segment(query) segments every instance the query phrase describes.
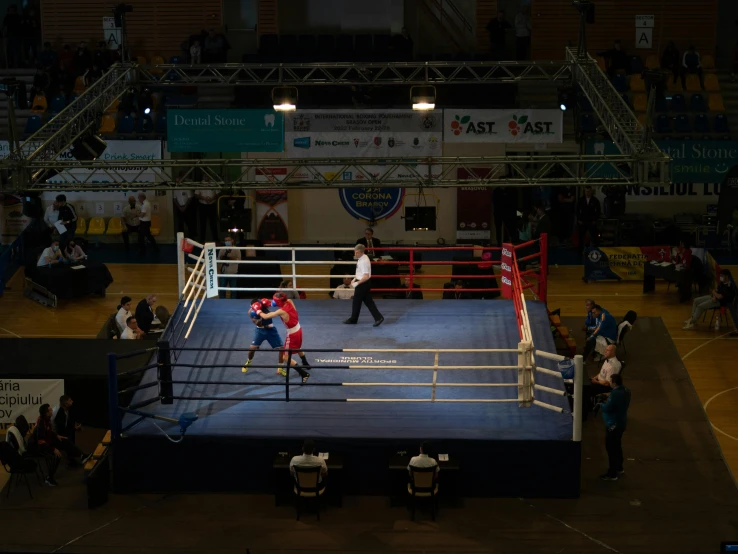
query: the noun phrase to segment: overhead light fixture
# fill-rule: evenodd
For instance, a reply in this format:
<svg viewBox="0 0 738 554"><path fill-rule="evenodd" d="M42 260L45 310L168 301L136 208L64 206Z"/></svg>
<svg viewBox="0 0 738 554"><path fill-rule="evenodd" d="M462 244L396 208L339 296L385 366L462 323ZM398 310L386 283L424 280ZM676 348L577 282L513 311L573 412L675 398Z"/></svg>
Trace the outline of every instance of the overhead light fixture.
<svg viewBox="0 0 738 554"><path fill-rule="evenodd" d="M271 94L273 103L273 107L275 111L295 111L298 97L298 92L296 87L274 87Z"/></svg>
<svg viewBox="0 0 738 554"><path fill-rule="evenodd" d="M107 143L98 135L91 132L78 138L72 145L70 151L73 157L79 161L93 161L99 158L107 148Z"/></svg>
<svg viewBox="0 0 738 554"><path fill-rule="evenodd" d="M151 108L150 107L146 107L144 110L144 114L150 114L151 110Z"/></svg>
<svg viewBox="0 0 738 554"><path fill-rule="evenodd" d="M561 111L566 111L574 108L577 96L577 92L576 88L570 86L560 89L558 94L559 106Z"/></svg>
<svg viewBox="0 0 738 554"><path fill-rule="evenodd" d="M412 86L410 90L410 94L413 110L421 110L426 111L435 109L436 95L435 87L431 85L420 85L418 86Z"/></svg>

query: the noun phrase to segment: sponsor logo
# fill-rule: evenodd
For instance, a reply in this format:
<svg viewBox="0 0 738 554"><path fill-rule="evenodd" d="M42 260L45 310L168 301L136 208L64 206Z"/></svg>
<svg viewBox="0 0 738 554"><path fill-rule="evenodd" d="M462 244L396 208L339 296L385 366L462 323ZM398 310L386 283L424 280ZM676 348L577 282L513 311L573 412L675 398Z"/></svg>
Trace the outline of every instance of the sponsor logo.
<svg viewBox="0 0 738 554"><path fill-rule="evenodd" d="M462 222L459 224L459 228L461 229L465 229L466 227L466 223Z"/></svg>
<svg viewBox="0 0 738 554"><path fill-rule="evenodd" d="M501 267L502 271L506 271L511 272L512 270L511 266L506 263L502 262Z"/></svg>
<svg viewBox="0 0 738 554"><path fill-rule="evenodd" d="M310 137L299 137L301 138L296 138L293 140L293 144L295 148L300 148L309 149L311 146L311 141ZM316 143L317 145L317 140Z"/></svg>
<svg viewBox="0 0 738 554"><path fill-rule="evenodd" d="M433 130L436 126L436 117L431 114L426 114L421 119L420 125L423 130Z"/></svg>
<svg viewBox="0 0 738 554"><path fill-rule="evenodd" d="M395 144L395 139L393 138L389 138L387 142L389 147L392 148L394 148Z"/></svg>
<svg viewBox="0 0 738 554"><path fill-rule="evenodd" d="M207 252L208 258L208 288L212 290L218 288L215 281L216 277L215 260L215 248L208 248Z"/></svg>
<svg viewBox="0 0 738 554"><path fill-rule="evenodd" d="M458 136L462 134L462 133L480 135L492 135L498 133L494 130L495 122L472 121L470 116L466 115L461 117L457 114L455 114L454 119L450 124L453 135Z"/></svg>
<svg viewBox="0 0 738 554"><path fill-rule="evenodd" d="M273 128L275 124L275 114L268 114L264 115L264 124L267 128L271 127Z"/></svg>
<svg viewBox="0 0 738 554"><path fill-rule="evenodd" d="M346 181L351 181L353 178L353 173L349 171L345 171L347 172L343 172L342 177L343 180Z"/></svg>
<svg viewBox="0 0 738 554"><path fill-rule="evenodd" d="M554 123L551 121L542 121L530 122L528 116L526 115L521 116L513 115L513 119L508 122L508 130L512 136L530 134L539 135L543 134L548 135L556 134L551 129Z"/></svg>
<svg viewBox="0 0 738 554"><path fill-rule="evenodd" d="M358 138L354 138L353 141L355 147L358 148L360 142Z"/></svg>
<svg viewBox="0 0 738 554"><path fill-rule="evenodd" d="M349 141L336 141L338 140L331 141L319 140L315 140L314 144L316 147L337 146L348 146L350 145Z"/></svg>
<svg viewBox="0 0 738 554"><path fill-rule="evenodd" d="M512 286L512 282L511 281L508 277L504 276L502 276L502 283L508 286Z"/></svg>
<svg viewBox="0 0 738 554"><path fill-rule="evenodd" d="M293 131L302 133L310 131L311 125L311 116L307 115L303 115L295 114L293 117Z"/></svg>
<svg viewBox="0 0 738 554"><path fill-rule="evenodd" d="M420 142L418 137L414 137L413 142L413 146L419 146L419 144Z"/></svg>
<svg viewBox="0 0 738 554"><path fill-rule="evenodd" d="M508 249L504 248L502 250L502 256L505 257L512 257L512 253Z"/></svg>
<svg viewBox="0 0 738 554"><path fill-rule="evenodd" d="M373 142L376 147L379 147L382 143L382 138L380 137L374 137Z"/></svg>
<svg viewBox="0 0 738 554"><path fill-rule="evenodd" d="M588 258L591 262L596 263L600 261L602 257L601 252L598 250L593 250L588 254Z"/></svg>

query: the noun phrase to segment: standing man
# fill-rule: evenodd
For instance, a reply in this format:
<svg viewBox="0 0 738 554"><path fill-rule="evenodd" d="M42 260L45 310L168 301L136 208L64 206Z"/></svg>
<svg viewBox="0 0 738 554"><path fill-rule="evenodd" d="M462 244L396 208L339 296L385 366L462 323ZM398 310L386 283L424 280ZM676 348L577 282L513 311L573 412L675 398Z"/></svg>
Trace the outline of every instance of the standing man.
<svg viewBox="0 0 738 554"><path fill-rule="evenodd" d="M289 358L291 367L299 373L302 379L303 384L307 383L310 375L303 367L309 368L311 367L306 358L304 352L300 350L302 346L302 331L297 310L292 300L288 299L285 294L280 291L274 294L271 305L278 309L272 313L265 312L261 309L254 310L262 320L268 320L276 317L280 317L284 323L287 331L287 335L285 340L284 349L280 357L280 364L284 363ZM303 366L298 365L291 358L291 352L297 352L301 359ZM277 369L277 374L281 375L286 377L287 374L285 369L281 367ZM262 305L268 302L266 299L262 299Z"/></svg>
<svg viewBox="0 0 738 554"><path fill-rule="evenodd" d="M592 186L586 186L584 189L584 196L579 199L579 203L577 209L577 226L580 250L583 253L585 246L585 239L588 231L590 235L590 246L596 246L598 237L597 222L601 214L601 209L599 200L593 194Z"/></svg>
<svg viewBox="0 0 738 554"><path fill-rule="evenodd" d="M138 238L140 253L141 256L145 255L145 240L148 240L153 246L155 253L158 253L158 247L154 238L151 233L152 206L150 202L146 199L146 195L142 192L137 196L140 204L140 209Z"/></svg>
<svg viewBox="0 0 738 554"><path fill-rule="evenodd" d="M129 249L129 233L138 233L140 222L139 218L140 214L140 206L137 202L135 197L132 195L128 197L128 204L123 208L123 212L121 218L123 224L122 237L127 253Z"/></svg>
<svg viewBox="0 0 738 554"><path fill-rule="evenodd" d="M623 463L622 438L627 422L627 412L631 398L631 391L623 386L621 374L613 374L610 379L613 387L605 403L600 404L606 428L606 450L608 454L609 466L607 472L599 477L606 481L617 481L620 475L624 474Z"/></svg>
<svg viewBox="0 0 738 554"><path fill-rule="evenodd" d="M253 298L249 314L250 318L255 325L253 337L248 354L248 358L242 368L242 372L246 373L253 360L256 350L260 349L261 344L266 340L274 350L283 348L283 343L279 334L271 321L266 321L257 314L260 309L264 313L269 313L268 306L272 303L267 299L261 300ZM282 359L283 353L280 353L280 360Z"/></svg>
<svg viewBox="0 0 738 554"><path fill-rule="evenodd" d="M497 17L489 22L486 28L490 36L492 55L492 60L499 61L504 58L505 50L505 33L513 27L504 19L504 11L500 10L497 14Z"/></svg>
<svg viewBox="0 0 738 554"><path fill-rule="evenodd" d="M56 231L55 225L59 218L58 204L55 200L51 205L47 207L44 217L44 221L48 228L49 236L52 236Z"/></svg>
<svg viewBox="0 0 738 554"><path fill-rule="evenodd" d="M529 5L524 5L516 15L515 20L516 46L516 59L520 61L528 58L530 50L532 25Z"/></svg>
<svg viewBox="0 0 738 554"><path fill-rule="evenodd" d="M196 207L194 200L192 191L188 190L174 190L173 197L175 210L174 210L177 232L186 232L186 236L195 237L197 232L195 211Z"/></svg>
<svg viewBox="0 0 738 554"><path fill-rule="evenodd" d="M63 252L66 248L68 243L75 236L77 225L77 216L76 211L71 204L67 204L65 194L61 194L56 197L56 200L59 214L57 219L65 226L66 230L60 237L60 245Z"/></svg>
<svg viewBox="0 0 738 554"><path fill-rule="evenodd" d="M218 241L217 214L217 200L218 192L212 189L199 189L195 191L195 196L198 201L198 207L200 223L199 229L201 241L204 245L206 241L207 233L206 229L209 223L213 241Z"/></svg>
<svg viewBox="0 0 738 554"><path fill-rule="evenodd" d="M237 287L238 279L232 276L238 274L239 268L239 264L220 263L219 266L219 298L226 299L226 292L225 288L233 288ZM218 260L225 260L238 261L242 260L241 250L229 248L234 244L232 236L225 236L224 243L227 248L218 252ZM235 299L237 295L236 291L231 291L231 299Z"/></svg>
<svg viewBox="0 0 738 554"><path fill-rule="evenodd" d="M368 256L365 253L365 247L361 244L356 244L354 251L354 258L357 262L355 278L352 284L355 290L354 293L351 317L343 322L346 324L357 324L362 302L366 305L375 321L373 325L375 327L379 326L385 320L377 308L372 298L371 291L371 263Z"/></svg>

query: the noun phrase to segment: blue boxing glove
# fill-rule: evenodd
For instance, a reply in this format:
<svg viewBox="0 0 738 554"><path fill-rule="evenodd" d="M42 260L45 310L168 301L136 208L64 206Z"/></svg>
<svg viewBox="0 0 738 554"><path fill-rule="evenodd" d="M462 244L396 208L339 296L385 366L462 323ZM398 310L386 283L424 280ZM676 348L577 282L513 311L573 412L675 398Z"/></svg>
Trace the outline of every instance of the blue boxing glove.
<svg viewBox="0 0 738 554"><path fill-rule="evenodd" d="M260 319L258 315L255 311L251 310L249 313L250 317L253 319Z"/></svg>

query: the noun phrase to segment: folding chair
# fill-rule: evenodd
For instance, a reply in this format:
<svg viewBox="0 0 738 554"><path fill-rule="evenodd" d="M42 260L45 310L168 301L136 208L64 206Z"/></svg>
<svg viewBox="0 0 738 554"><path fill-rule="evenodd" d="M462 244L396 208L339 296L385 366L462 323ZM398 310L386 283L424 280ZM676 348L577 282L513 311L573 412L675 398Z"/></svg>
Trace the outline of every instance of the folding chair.
<svg viewBox="0 0 738 554"><path fill-rule="evenodd" d="M37 473L37 465L35 461L23 458L14 448L10 443L4 441L0 443L0 462L10 477L9 481L7 485L6 498L10 497L14 481L17 485L20 480L25 481L28 491L30 497L33 498L32 492L30 486L27 476L30 473Z"/></svg>
<svg viewBox="0 0 738 554"><path fill-rule="evenodd" d="M414 522L415 516L416 506L419 500L429 500L431 507L431 514L434 522L436 517L438 488L437 479L437 466L429 467L417 467L410 465L410 481L407 487L408 492L412 500L411 511L411 518Z"/></svg>
<svg viewBox="0 0 738 554"><path fill-rule="evenodd" d="M294 487L296 515L299 522L301 512L300 507L301 503L314 502L316 510L317 520L320 521L320 498L325 491L325 486L320 480L321 466L299 466L295 465L293 468L295 472Z"/></svg>

